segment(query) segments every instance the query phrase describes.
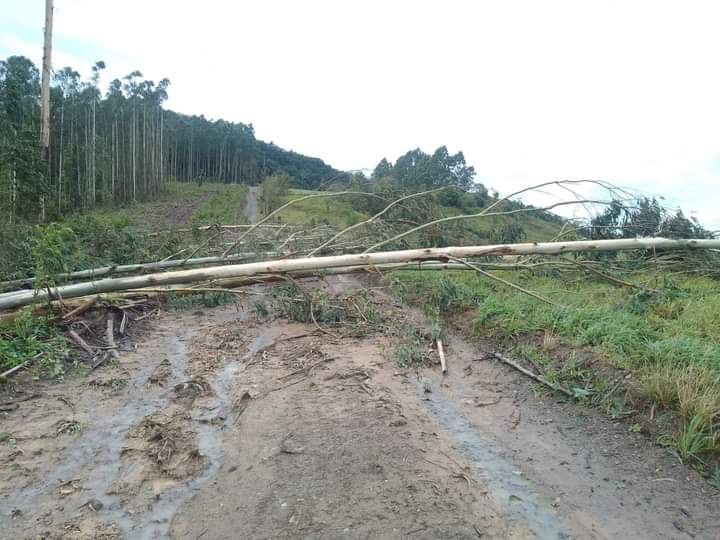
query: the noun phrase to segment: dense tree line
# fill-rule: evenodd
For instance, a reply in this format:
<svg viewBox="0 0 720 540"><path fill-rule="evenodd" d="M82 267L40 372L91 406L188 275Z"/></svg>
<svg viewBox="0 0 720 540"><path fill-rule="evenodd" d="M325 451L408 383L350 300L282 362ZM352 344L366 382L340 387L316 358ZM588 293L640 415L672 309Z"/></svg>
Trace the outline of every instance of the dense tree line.
<svg viewBox="0 0 720 540"><path fill-rule="evenodd" d="M453 186L465 191L474 191L485 188L474 182L475 172L474 167L467 165L462 151L451 156L446 146L442 146L432 154L427 154L418 148L410 151L398 158L393 165L384 157L373 171L373 179L392 178L404 189L420 191L445 186Z"/></svg>
<svg viewBox="0 0 720 540"><path fill-rule="evenodd" d="M626 238L660 236L670 238L713 238L713 234L700 225L696 219L686 217L682 211L669 212L654 198L641 198L634 204L624 204L618 201L613 202L600 214L592 219L584 232L586 236L592 239L603 239Z"/></svg>
<svg viewBox="0 0 720 540"><path fill-rule="evenodd" d="M75 209L86 209L104 203L129 202L155 195L168 180L197 181L208 179L229 183L256 183L269 174L288 173L297 187L313 188L339 173L317 158L310 158L255 139L252 125L180 114L163 108L170 83L166 78L157 83L144 79L139 70L112 81L104 95L99 87L100 72L106 67L103 62L95 63L90 80L83 80L77 71L67 67L55 72L51 92L51 132L48 162L40 160L39 137L39 72L30 60L21 56L12 56L0 62L0 214L11 222L19 217L56 216Z"/></svg>
<svg viewBox="0 0 720 540"><path fill-rule="evenodd" d="M444 187L453 188L441 191L435 195L435 201L444 206L457 208L464 212L474 212L498 201L499 194L493 190L489 190L481 183L475 181L475 168L466 164L463 153L450 154L446 146L441 146L430 155L419 149L408 151L393 163L384 158L377 164L371 177L376 189L398 189L409 192ZM521 239L525 234L517 224L502 231L498 241L508 242ZM503 201L498 210L532 208L518 200ZM538 211L531 214L535 217L555 223L562 223L562 218L549 212ZM363 184L355 179L357 185Z"/></svg>

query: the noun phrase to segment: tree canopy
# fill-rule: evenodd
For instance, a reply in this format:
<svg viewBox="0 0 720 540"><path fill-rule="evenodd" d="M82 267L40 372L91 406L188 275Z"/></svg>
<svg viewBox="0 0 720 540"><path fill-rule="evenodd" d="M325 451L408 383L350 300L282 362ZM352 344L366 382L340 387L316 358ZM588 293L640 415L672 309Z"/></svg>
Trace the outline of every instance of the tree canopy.
<svg viewBox="0 0 720 540"><path fill-rule="evenodd" d="M712 234L699 224L695 218L687 218L681 210L669 212L654 198L641 198L633 205L627 205L617 201L612 202L604 211L591 220L585 234L591 239L604 239L660 236L670 238L713 238Z"/></svg>
<svg viewBox="0 0 720 540"><path fill-rule="evenodd" d="M436 187L453 186L465 191L472 191L476 186L474 182L475 172L474 167L467 165L462 151L451 156L446 146L441 146L432 154L427 154L418 148L414 149L399 157L393 166L386 158L382 159L373 172L373 178L378 179L389 177L394 178L402 188L415 190L430 189Z"/></svg>

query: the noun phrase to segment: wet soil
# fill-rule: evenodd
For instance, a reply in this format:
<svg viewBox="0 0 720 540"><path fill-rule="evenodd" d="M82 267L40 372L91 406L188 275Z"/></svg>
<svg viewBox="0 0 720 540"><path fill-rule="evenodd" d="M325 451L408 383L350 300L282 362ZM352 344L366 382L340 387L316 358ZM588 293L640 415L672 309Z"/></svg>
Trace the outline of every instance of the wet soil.
<svg viewBox="0 0 720 540"><path fill-rule="evenodd" d="M381 333L352 338L318 331L317 327L274 319L259 320L239 307L163 313L133 351L90 375L76 375L55 383L18 379L0 398L17 406L0 414L0 537L5 538L203 538L717 538L720 533L720 500L717 493L668 451L605 416L538 389L511 369L485 357L482 349L451 335L447 351L450 373L444 377L436 367L414 370L398 368L388 356L395 342ZM328 287L339 292L358 285L343 279ZM385 298L386 307L411 318Z"/></svg>

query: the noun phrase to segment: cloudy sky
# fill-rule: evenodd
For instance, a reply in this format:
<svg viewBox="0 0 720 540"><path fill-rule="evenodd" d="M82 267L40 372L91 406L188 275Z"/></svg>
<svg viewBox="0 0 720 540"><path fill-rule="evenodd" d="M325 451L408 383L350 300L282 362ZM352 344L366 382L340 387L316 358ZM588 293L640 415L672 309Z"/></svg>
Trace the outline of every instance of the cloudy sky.
<svg viewBox="0 0 720 540"><path fill-rule="evenodd" d="M720 229L720 72L718 68L720 3L713 1L617 0L393 1L247 0L56 0L54 68L70 65L86 74L91 63L102 58L108 65L107 76L116 78L137 69L152 80L171 79L169 107L179 111L254 124L258 137L322 159L340 169L372 168L384 156L392 159L417 146L429 152L444 144L452 151L462 150L482 182L504 194L527 185L555 179L603 179L653 195L664 195L667 206L679 206L711 228ZM0 0L0 57L22 53L40 62L44 0Z"/></svg>

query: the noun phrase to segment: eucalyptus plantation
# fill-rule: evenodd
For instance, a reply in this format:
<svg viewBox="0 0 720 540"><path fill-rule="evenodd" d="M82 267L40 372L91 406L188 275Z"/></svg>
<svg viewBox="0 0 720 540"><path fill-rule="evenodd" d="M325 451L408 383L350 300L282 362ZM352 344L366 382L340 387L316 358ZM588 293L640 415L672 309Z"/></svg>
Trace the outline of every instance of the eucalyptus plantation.
<svg viewBox="0 0 720 540"><path fill-rule="evenodd" d="M167 78L156 82L144 78L140 71L133 71L121 79L112 80L104 93L99 84L105 62L99 61L92 66L90 80L84 80L73 68L65 67L54 72L50 92L50 130L47 151L42 151L41 128L40 73L31 61L23 56L12 56L0 62L0 217L3 223L36 219L43 209L50 220L77 209L84 210L103 204L129 203L157 195L168 180L189 181L213 180L228 183L257 183L267 175L283 172L291 175L298 187L315 187L339 172L318 159L291 152L256 139L252 125L180 114L164 109L170 83Z"/></svg>

